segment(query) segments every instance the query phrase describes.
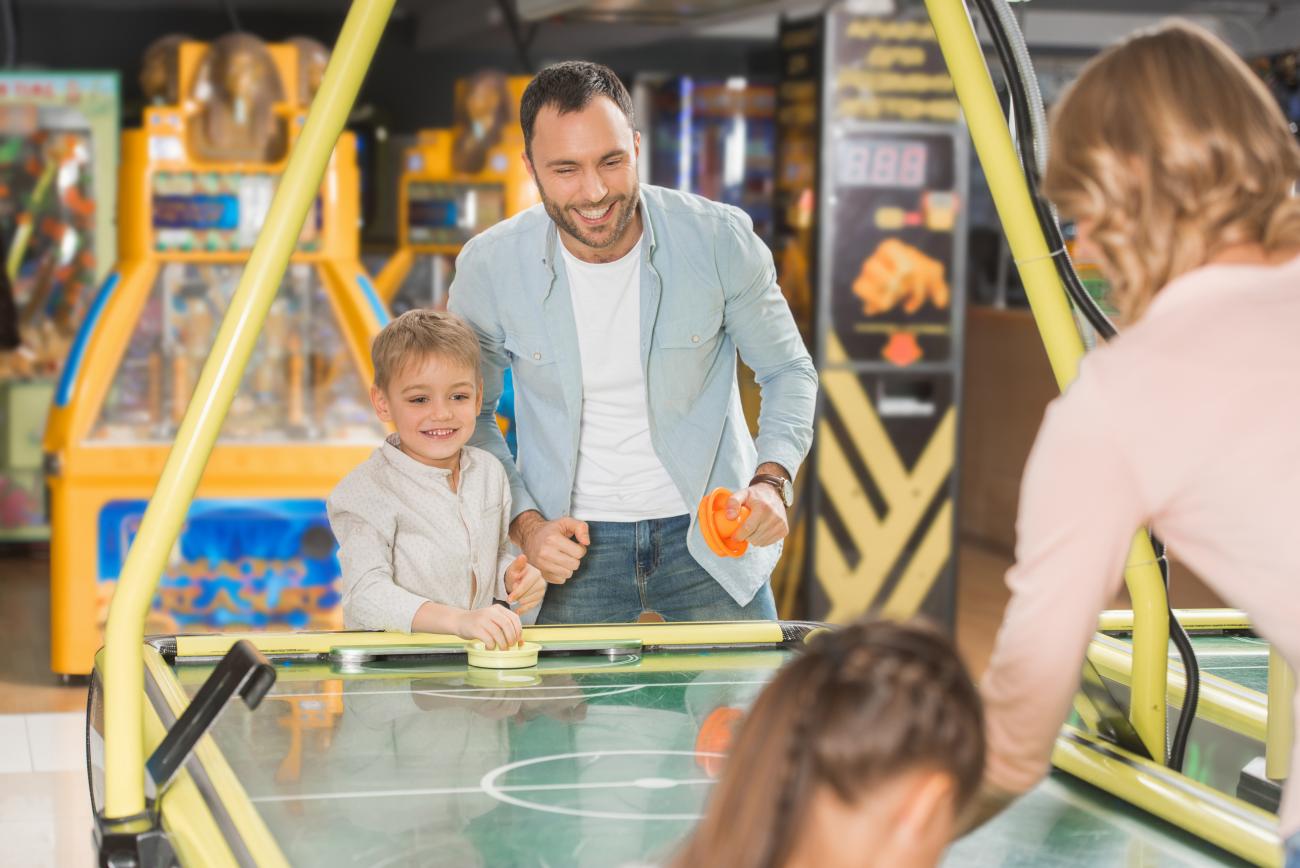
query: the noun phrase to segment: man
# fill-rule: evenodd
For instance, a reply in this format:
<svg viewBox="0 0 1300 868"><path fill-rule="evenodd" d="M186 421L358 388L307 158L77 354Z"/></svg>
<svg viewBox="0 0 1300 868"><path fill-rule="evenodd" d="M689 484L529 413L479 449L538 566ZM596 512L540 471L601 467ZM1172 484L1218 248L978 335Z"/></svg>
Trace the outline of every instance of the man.
<svg viewBox="0 0 1300 868"><path fill-rule="evenodd" d="M771 255L739 209L637 182L638 139L629 94L611 70L595 63L565 62L543 69L528 87L520 104L526 163L543 203L473 238L459 256L449 307L474 327L482 349L484 403L472 444L496 453L510 475L513 506L511 537L550 583L538 623L630 621L649 609L669 620L765 619L777 616L768 580L787 532L792 480L811 443L817 376L775 279ZM702 495L720 485L735 491L726 508L733 519L743 504L751 514L734 536L752 544L741 558L724 559L710 552L693 517ZM755 371L763 393L757 443L749 436L736 385L736 350ZM506 365L513 372L519 459L513 463L493 416Z"/></svg>

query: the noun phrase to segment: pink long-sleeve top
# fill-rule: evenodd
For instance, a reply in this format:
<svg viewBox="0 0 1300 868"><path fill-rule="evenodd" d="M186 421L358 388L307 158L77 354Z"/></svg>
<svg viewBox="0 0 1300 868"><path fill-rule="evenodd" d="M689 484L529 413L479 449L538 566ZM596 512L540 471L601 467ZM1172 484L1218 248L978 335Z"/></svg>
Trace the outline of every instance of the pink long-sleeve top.
<svg viewBox="0 0 1300 868"><path fill-rule="evenodd" d="M1257 631L1276 645L1293 669L1300 668L1300 347L1300 257L1279 265L1209 265L1175 279L1157 295L1144 316L1115 340L1086 356L1076 381L1049 408L1024 473L1017 527L1016 562L1006 577L1012 595L981 690L986 707L989 748L986 781L1012 793L1027 791L1046 773L1054 739L1076 692L1080 668L1099 614L1119 589L1130 543L1137 528L1152 526L1175 557L1196 572L1230 605L1246 611ZM1295 774L1298 747L1281 809L1281 828L1286 835L1300 830L1300 811Z"/></svg>

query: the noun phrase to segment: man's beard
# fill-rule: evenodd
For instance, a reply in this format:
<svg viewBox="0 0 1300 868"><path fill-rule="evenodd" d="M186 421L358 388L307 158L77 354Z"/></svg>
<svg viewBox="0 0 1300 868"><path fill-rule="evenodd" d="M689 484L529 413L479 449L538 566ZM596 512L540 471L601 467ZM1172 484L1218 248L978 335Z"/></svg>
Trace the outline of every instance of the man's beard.
<svg viewBox="0 0 1300 868"><path fill-rule="evenodd" d="M612 205L616 212L612 231L603 239L589 234L569 215L568 210L549 197L542 186L538 184L539 195L547 213L557 226L582 244L593 249L608 249L623 239L635 216L639 203L639 183L634 186L630 197L620 196L609 202L608 197L605 206ZM587 210L594 210L598 205Z"/></svg>

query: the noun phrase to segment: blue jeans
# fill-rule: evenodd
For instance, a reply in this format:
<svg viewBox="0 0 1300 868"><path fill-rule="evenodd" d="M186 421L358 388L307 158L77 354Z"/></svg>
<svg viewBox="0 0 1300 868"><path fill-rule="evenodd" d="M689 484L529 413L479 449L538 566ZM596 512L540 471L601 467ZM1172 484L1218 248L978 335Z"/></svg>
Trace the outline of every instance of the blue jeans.
<svg viewBox="0 0 1300 868"><path fill-rule="evenodd" d="M686 549L691 516L682 516L633 522L588 522L591 543L576 572L564 585L548 585L537 624L624 622L636 621L643 611L657 612L667 621L769 620L777 618L770 585L765 583L752 600L743 606L735 602Z"/></svg>
<svg viewBox="0 0 1300 868"><path fill-rule="evenodd" d="M1284 843L1285 853L1285 868L1300 868L1300 831L1289 837Z"/></svg>

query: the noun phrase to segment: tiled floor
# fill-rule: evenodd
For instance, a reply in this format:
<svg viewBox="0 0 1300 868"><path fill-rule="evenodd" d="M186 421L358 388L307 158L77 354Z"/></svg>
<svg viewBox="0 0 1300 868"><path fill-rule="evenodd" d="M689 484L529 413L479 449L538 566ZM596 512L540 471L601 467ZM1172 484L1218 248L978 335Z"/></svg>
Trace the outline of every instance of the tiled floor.
<svg viewBox="0 0 1300 868"><path fill-rule="evenodd" d="M92 820L86 774L84 712L54 713L0 715L0 840L4 841L0 864L32 866L93 865Z"/></svg>

